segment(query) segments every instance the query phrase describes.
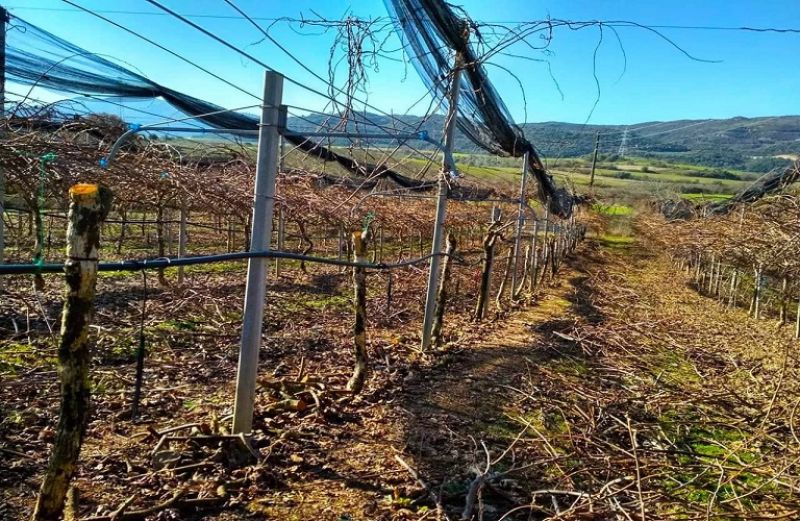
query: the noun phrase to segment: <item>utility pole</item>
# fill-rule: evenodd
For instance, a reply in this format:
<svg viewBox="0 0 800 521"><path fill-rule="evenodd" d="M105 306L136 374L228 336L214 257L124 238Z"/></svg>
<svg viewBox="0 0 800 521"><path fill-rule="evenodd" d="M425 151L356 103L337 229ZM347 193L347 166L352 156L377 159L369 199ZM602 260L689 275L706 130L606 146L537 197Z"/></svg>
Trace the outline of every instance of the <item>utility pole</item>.
<svg viewBox="0 0 800 521"><path fill-rule="evenodd" d="M599 129L596 134L596 137L593 157L591 170L589 187L592 188L594 183L595 171L597 160L599 147L600 135Z"/></svg>
<svg viewBox="0 0 800 521"><path fill-rule="evenodd" d="M518 208L518 216L515 234L515 239L513 253L514 257L512 269L512 282L511 286L512 290L512 298L517 286L517 274L522 230L524 225L525 217L525 208L526 204L525 197L526 181L529 168L528 158L530 153L526 152L523 157L523 165Z"/></svg>
<svg viewBox="0 0 800 521"><path fill-rule="evenodd" d="M6 58L6 25L8 21L8 15L6 10L0 5L0 120L5 116L5 80ZM0 264L4 264L4 254L5 242L4 229L5 197L5 175L0 166ZM0 292L4 287L2 279L0 279Z"/></svg>
<svg viewBox="0 0 800 521"><path fill-rule="evenodd" d="M436 210L436 219L432 241L432 247L423 323L421 348L424 352L430 347L431 341L433 321L439 282L444 224L446 216L447 198L449 192L447 175L455 171L455 165L451 161L455 135L461 74L463 66L463 56L457 51L455 56L452 82L449 93L448 112L445 124L443 160L438 182L438 192Z"/></svg>
<svg viewBox="0 0 800 521"><path fill-rule="evenodd" d="M618 155L622 158L624 158L627 150L628 132L628 128L626 127L623 132L623 135L622 140L620 146L618 150Z"/></svg>
<svg viewBox="0 0 800 521"><path fill-rule="evenodd" d="M265 71L263 102L259 131L250 252L269 250L272 234L274 202L279 154L279 143L281 116L280 104L282 100L283 76L273 71ZM267 258L249 258L240 349L233 420L233 433L250 433L252 425L257 373L262 334L263 316L266 292Z"/></svg>

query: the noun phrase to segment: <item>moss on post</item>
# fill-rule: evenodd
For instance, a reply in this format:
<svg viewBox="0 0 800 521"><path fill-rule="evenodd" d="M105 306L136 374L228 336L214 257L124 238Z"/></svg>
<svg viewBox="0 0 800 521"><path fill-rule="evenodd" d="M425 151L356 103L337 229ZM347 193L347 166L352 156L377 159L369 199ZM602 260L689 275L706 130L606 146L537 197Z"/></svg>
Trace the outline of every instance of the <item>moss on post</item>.
<svg viewBox="0 0 800 521"><path fill-rule="evenodd" d="M106 218L111 205L112 196L109 189L91 184L77 184L70 189L70 205L67 235L67 259L65 263L66 297L62 314L61 337L58 350L61 400L56 437L50 458L33 515L34 520L58 519L61 514L71 479L75 471L85 431L89 407L89 386L88 371L90 358L88 340L89 328L93 318L95 290L101 222Z"/></svg>
<svg viewBox="0 0 800 521"><path fill-rule="evenodd" d="M366 349L366 270L362 267L353 267L355 320L353 330L355 362L354 372L347 385L347 389L356 394L362 391L368 368L368 357ZM352 242L355 262L360 263L366 262L367 248L367 231L359 231L352 234Z"/></svg>

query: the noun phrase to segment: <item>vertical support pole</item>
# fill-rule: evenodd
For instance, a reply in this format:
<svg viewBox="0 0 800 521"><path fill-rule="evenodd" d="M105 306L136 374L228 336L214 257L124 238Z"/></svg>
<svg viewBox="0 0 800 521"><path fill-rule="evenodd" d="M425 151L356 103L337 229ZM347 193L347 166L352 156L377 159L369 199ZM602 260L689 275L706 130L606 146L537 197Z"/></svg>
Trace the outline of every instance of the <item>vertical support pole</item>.
<svg viewBox="0 0 800 521"><path fill-rule="evenodd" d="M599 148L599 136L601 132L597 131L596 136L595 145L592 163L590 176L590 180L589 184L590 190L593 186L596 166Z"/></svg>
<svg viewBox="0 0 800 521"><path fill-rule="evenodd" d="M0 5L0 120L5 116L5 70L6 60L5 56L6 28L8 17L6 10ZM4 221L3 219L5 211L5 176L1 166L0 169L0 264L4 263L5 238ZM0 280L0 291L2 291L4 286L2 277Z"/></svg>
<svg viewBox="0 0 800 521"><path fill-rule="evenodd" d="M514 257L513 261L511 281L512 295L512 300L517 287L517 274L519 261L521 237L525 219L525 196L526 180L528 173L528 162L529 154L527 151L523 157L524 164L523 164L518 207L518 212L513 253Z"/></svg>
<svg viewBox="0 0 800 521"><path fill-rule="evenodd" d="M273 71L265 71L263 102L259 132L250 251L263 251L269 249L273 223L273 214L279 150L279 124L283 85L283 76ZM266 291L267 258L249 258L245 296L244 309L233 419L233 433L249 433L252 429L252 424L256 382Z"/></svg>
<svg viewBox="0 0 800 521"><path fill-rule="evenodd" d="M58 348L59 373L61 398L58 424L54 443L32 517L33 521L56 519L60 517L71 481L76 469L90 411L89 367L91 359L89 340L89 331L93 318L101 224L110 210L112 194L107 188L92 184L76 184L69 190L70 204L67 238L67 258L64 267L67 290L62 313L61 336Z"/></svg>
<svg viewBox="0 0 800 521"><path fill-rule="evenodd" d="M165 239L167 246L167 253L172 256L174 252L174 231L173 227L174 221L174 210L168 206L165 210L165 221L164 225L165 235Z"/></svg>
<svg viewBox="0 0 800 521"><path fill-rule="evenodd" d="M800 297L798 297L796 313L795 330L795 339L800 339Z"/></svg>
<svg viewBox="0 0 800 521"><path fill-rule="evenodd" d="M182 200L180 210L179 234L178 245L178 257L181 258L185 257L187 252L187 243L188 239L187 234L187 229L188 213L185 200ZM179 285L183 284L184 278L184 267L180 266L178 269L178 283Z"/></svg>
<svg viewBox="0 0 800 521"><path fill-rule="evenodd" d="M451 160L456 128L457 112L463 59L460 54L456 54L452 83L450 88L448 114L445 123L443 165L438 180L438 193L436 209L436 220L433 233L430 265L422 330L422 337L421 350L426 350L430 347L434 314L436 303L436 294L439 282L444 225L447 207L448 185L446 177L448 173L455 172L455 166Z"/></svg>
<svg viewBox="0 0 800 521"><path fill-rule="evenodd" d="M760 317L760 308L763 284L763 282L761 266L759 265L755 271L754 286L755 284L754 293L753 316L757 321Z"/></svg>
<svg viewBox="0 0 800 521"><path fill-rule="evenodd" d="M550 227L550 200L551 199L547 198L545 210L544 223L543 249L548 248L548 243Z"/></svg>
<svg viewBox="0 0 800 521"><path fill-rule="evenodd" d="M353 329L355 364L353 374L347 383L347 389L354 394L358 394L362 391L369 364L366 341L366 299L367 289L366 268L354 266L353 271L354 293L354 309L355 313ZM354 263L367 263L367 252L368 230L352 232L352 239Z"/></svg>

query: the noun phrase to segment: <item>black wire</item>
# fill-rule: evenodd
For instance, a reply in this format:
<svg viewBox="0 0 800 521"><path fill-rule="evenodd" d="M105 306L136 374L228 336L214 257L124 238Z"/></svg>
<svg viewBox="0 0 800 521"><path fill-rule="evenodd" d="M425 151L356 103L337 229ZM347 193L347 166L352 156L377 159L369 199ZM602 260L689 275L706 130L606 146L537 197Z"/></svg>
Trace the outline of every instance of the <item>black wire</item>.
<svg viewBox="0 0 800 521"><path fill-rule="evenodd" d="M361 263L299 254L295 253L271 250L250 252L243 252L175 258L163 257L152 259L98 263L98 271L105 272L139 271L144 270L217 263L227 261L246 260L256 258L270 258L296 260L322 264L350 267L359 267L375 270L386 270L397 269L422 263L437 255L431 254L419 258L397 263ZM63 273L63 264L50 263L40 265L30 264L0 264L0 275L14 275L44 273ZM443 253L439 256L447 256Z"/></svg>

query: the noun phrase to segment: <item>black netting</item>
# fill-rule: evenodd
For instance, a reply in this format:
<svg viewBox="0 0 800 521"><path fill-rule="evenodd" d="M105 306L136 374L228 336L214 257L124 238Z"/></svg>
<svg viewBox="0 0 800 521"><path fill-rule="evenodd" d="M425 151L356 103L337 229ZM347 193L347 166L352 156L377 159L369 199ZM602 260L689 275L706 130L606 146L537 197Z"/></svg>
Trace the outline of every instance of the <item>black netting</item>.
<svg viewBox="0 0 800 521"><path fill-rule="evenodd" d="M742 203L752 203L772 193L783 191L788 186L800 180L800 160L789 167L783 170L775 170L763 175L754 183L737 194L732 198L709 205L711 212L717 214L722 214L726 213L736 205Z"/></svg>
<svg viewBox="0 0 800 521"><path fill-rule="evenodd" d="M440 0L383 0L405 36L410 56L427 87L438 96L446 99L449 86L447 77L452 68L451 55L453 50L463 56L464 66L461 82L461 94L458 104L458 127L473 142L490 153L518 157L529 154L529 167L538 182L539 195L543 202L549 201L552 213L565 217L571 214L574 198L566 190L557 188L552 178L547 172L534 147L525 137L520 127L515 124L508 110L489 79L472 45L467 42L466 35L471 32L480 37L469 22L457 16L448 4Z"/></svg>
<svg viewBox="0 0 800 521"><path fill-rule="evenodd" d="M17 17L13 17L8 33L6 52L6 74L8 81L30 86L39 86L50 90L75 94L137 99L161 98L186 115L197 116L196 120L216 129L258 129L258 119L251 115L227 111L220 106L165 87L125 67L70 43ZM305 137L297 135L286 135L286 140L306 153L323 161L336 162L356 175L390 179L402 187L426 190L434 188L436 183L411 178L391 169L357 162Z"/></svg>

